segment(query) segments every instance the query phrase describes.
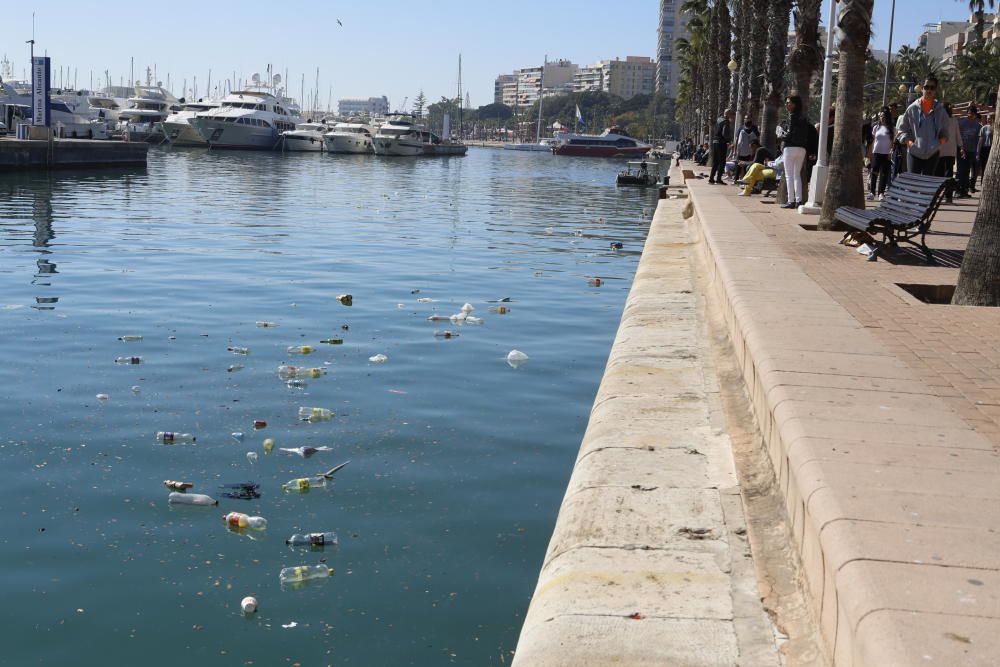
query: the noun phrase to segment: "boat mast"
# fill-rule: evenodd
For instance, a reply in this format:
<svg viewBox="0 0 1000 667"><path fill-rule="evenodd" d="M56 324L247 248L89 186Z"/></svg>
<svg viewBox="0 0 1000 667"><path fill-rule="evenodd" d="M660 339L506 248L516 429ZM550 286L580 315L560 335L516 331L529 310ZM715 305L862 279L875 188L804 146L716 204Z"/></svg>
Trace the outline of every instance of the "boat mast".
<svg viewBox="0 0 1000 667"><path fill-rule="evenodd" d="M536 144L540 143L540 137L542 118L542 102L544 91L544 70L547 63L547 53L544 58L540 79L538 99L538 118L536 132Z"/></svg>
<svg viewBox="0 0 1000 667"><path fill-rule="evenodd" d="M462 85L462 62L461 53L459 54L458 69L458 100L459 122L459 139L461 142L463 135L463 112Z"/></svg>

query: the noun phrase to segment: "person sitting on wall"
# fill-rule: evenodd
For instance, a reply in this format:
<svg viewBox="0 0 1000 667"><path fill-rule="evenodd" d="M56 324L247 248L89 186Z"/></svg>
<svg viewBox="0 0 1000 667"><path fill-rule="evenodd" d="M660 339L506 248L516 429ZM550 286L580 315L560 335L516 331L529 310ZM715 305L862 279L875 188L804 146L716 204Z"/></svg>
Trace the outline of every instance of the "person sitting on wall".
<svg viewBox="0 0 1000 667"><path fill-rule="evenodd" d="M774 156L764 147L758 146L755 153L754 161L748 168L743 180L745 186L738 196L750 196L753 192L758 184L770 179L776 182L777 174L774 162L771 162Z"/></svg>

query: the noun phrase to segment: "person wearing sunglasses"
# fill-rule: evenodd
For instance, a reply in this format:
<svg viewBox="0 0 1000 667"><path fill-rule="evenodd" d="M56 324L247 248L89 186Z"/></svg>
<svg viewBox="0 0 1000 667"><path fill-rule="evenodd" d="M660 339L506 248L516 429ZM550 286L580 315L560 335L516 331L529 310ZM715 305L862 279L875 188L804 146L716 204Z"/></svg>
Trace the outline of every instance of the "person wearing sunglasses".
<svg viewBox="0 0 1000 667"><path fill-rule="evenodd" d="M928 77L924 82L922 88L922 96L912 103L904 112L898 139L908 147L907 160L908 171L916 174L935 175L941 145L946 142L949 122L948 116L943 104L936 99L938 80L934 77Z"/></svg>

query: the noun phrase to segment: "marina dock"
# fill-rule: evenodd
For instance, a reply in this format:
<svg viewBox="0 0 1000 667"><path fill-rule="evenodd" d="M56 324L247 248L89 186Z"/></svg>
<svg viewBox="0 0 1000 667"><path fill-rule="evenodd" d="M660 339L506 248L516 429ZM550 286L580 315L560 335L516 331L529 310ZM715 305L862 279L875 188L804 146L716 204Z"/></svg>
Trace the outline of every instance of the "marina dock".
<svg viewBox="0 0 1000 667"><path fill-rule="evenodd" d="M28 169L46 169L92 167L131 166L146 166L149 145L145 143L77 139L27 140L5 138L0 140L0 171L6 171Z"/></svg>

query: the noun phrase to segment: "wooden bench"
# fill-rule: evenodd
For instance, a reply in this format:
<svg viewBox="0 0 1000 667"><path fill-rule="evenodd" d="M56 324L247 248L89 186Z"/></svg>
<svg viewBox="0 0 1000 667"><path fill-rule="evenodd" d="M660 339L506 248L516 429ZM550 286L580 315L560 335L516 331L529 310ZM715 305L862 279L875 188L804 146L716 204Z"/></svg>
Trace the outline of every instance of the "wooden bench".
<svg viewBox="0 0 1000 667"><path fill-rule="evenodd" d="M909 243L920 248L930 264L934 261L932 253L924 241L934 216L953 185L952 179L904 173L897 176L885 193L883 201L875 209L864 209L849 207L839 207L834 218L851 228L845 234L842 243L854 234L874 246L868 261L875 261L877 257L886 247L895 248L900 243ZM919 236L919 242L914 239Z"/></svg>

